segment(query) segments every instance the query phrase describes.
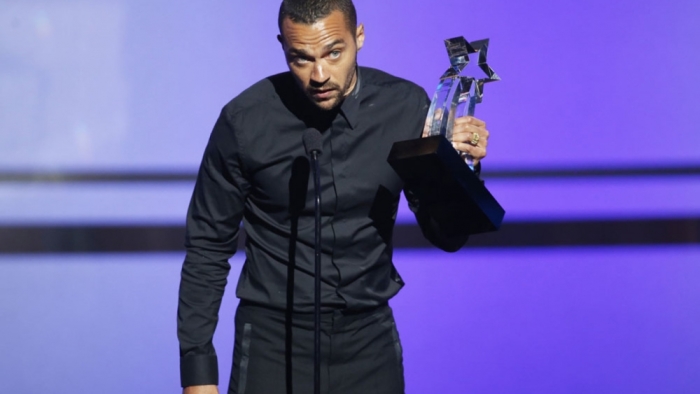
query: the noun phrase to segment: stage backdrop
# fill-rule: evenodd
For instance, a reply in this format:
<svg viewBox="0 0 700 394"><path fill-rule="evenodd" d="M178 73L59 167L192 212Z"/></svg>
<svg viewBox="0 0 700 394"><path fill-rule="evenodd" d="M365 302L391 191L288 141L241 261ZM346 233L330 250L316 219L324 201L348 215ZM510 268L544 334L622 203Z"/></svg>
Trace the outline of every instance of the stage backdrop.
<svg viewBox="0 0 700 394"><path fill-rule="evenodd" d="M503 81L488 85L476 115L487 121L492 136L483 172L488 186L507 210L506 224L523 231L489 249L469 247L451 256L431 249L408 248L397 251L396 266L409 283L394 303L405 350L407 393L551 393L700 392L699 289L700 268L700 111L696 110L700 76L695 70L700 58L700 2L694 0L664 1L482 1L356 0L367 38L358 62L419 83L431 95L448 63L442 40L463 34L468 40L491 38L490 63ZM253 82L287 69L276 37L278 1L52 0L0 0L0 251L22 252L0 256L0 381L7 393L178 392L175 310L179 266L184 255L173 247L152 246L147 253L98 253L110 250L136 251L157 243L166 229L180 229L202 151L221 107ZM223 378L228 376L235 297L229 288L217 337ZM561 233L580 228L591 229L586 235L563 243L584 243L585 247L560 246ZM402 227L415 230L413 217L403 206L397 220ZM505 247L525 237L542 247ZM235 283L243 258L237 255L229 282ZM144 228L155 231L154 239L136 239Z"/></svg>
<svg viewBox="0 0 700 394"><path fill-rule="evenodd" d="M644 164L700 164L700 115L692 98L700 87L700 75L694 67L698 62L700 4L695 1L649 2L588 0L573 2L450 1L434 2L387 0L379 2L357 1L359 20L366 25L367 42L359 57L360 65L376 67L416 82L432 93L439 77L449 65L442 39L462 35L469 39L491 38L490 61L504 82L487 85L485 100L476 113L487 121L494 135L489 167L596 166L628 166ZM190 170L197 165L207 135L221 107L244 88L270 74L286 70L276 35L277 1L229 1L187 2L108 0L92 1L3 1L0 24L0 60L3 116L0 120L0 165L4 168L31 169Z"/></svg>

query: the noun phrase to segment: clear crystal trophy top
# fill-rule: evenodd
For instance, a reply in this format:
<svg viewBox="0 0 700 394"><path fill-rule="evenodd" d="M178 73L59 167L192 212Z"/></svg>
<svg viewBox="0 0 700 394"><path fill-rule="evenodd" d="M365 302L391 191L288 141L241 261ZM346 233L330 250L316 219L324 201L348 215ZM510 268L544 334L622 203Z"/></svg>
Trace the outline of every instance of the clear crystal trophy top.
<svg viewBox="0 0 700 394"><path fill-rule="evenodd" d="M486 63L488 39L468 43L463 37L444 40L451 64L449 69L443 74L432 101L423 131L423 138L394 142L387 160L406 185L407 196L411 196L414 206L428 212L433 220L440 224L440 231L444 234L450 236L475 234L499 230L504 217L505 211L475 172L471 158L453 148L452 137L455 118L474 114L475 105L482 101L484 84L500 79ZM465 71L469 63L469 54L479 58Z"/></svg>
<svg viewBox="0 0 700 394"><path fill-rule="evenodd" d="M437 88L433 97L426 121L423 137L443 135L448 141L451 141L455 118L461 117L466 115L473 116L476 104L482 101L484 83L501 80L487 63L487 54L489 39L467 42L462 36L445 40L445 44L451 65L441 77ZM486 75L479 77L470 75L466 76L461 75L470 62L469 54L478 54L478 68ZM473 159L466 155L467 164L473 169Z"/></svg>

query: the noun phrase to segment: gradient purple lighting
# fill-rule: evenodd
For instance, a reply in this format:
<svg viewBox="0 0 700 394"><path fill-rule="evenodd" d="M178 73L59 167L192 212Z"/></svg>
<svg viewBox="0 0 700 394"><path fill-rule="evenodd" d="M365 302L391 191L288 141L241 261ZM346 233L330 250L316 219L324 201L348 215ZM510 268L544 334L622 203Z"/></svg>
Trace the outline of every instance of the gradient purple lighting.
<svg viewBox="0 0 700 394"><path fill-rule="evenodd" d="M487 186L506 209L506 222L549 223L583 220L687 219L700 218L700 118L697 95L700 90L700 1L480 1L356 0L359 20L365 24L367 39L358 62L415 81L431 95L449 63L442 40L460 35L470 40L490 38L489 61L503 81L487 85L476 115L487 122L491 135L483 173ZM198 2L117 0L90 2L0 0L0 231L20 227L101 226L183 226L196 171L212 127L223 105L254 82L287 69L276 38L278 1L249 2L217 0ZM407 285L392 302L404 348L407 393L700 393L700 247L686 246L503 248L466 248L452 255L430 250L396 250L395 263ZM178 346L174 329L181 253L0 254L0 379L4 392L33 394L179 392ZM215 340L219 356L222 393L227 387L233 339L234 287L244 259L242 252L232 258L232 269ZM669 168L677 165L696 169L689 173L588 176L502 176L509 172L537 170L567 171ZM161 174L165 180L82 181L60 178L70 173ZM409 227L416 221L403 202L396 222ZM58 174L51 182L35 175ZM28 174L22 181L11 178L14 173Z"/></svg>
<svg viewBox="0 0 700 394"><path fill-rule="evenodd" d="M390 0L378 2L356 1L360 20L366 24L367 42L358 59L362 65L377 67L419 83L431 94L449 63L441 40L463 34L468 40L491 37L490 60L504 81L489 85L477 115L487 120L493 135L489 166L500 167L631 165L641 163L700 163L700 116L691 99L700 88L700 78L693 68L699 59L693 48L700 47L700 27L696 22L700 7L696 1L661 2L605 1L515 3L507 1L472 2L448 1L437 3ZM275 35L277 2L248 3L216 1L205 4L123 1L93 3L58 2L46 3L8 2L0 42L3 58L3 106L9 110L0 120L0 129L17 131L1 134L0 165L5 168L97 168L130 169L195 167L219 109L233 96L261 78L286 69Z"/></svg>
<svg viewBox="0 0 700 394"><path fill-rule="evenodd" d="M699 318L700 247L645 247L641 248L540 248L523 250L467 249L454 255L429 251L398 251L395 256L396 265L407 285L392 302L404 348L407 393L562 393L583 392L606 393L649 392L692 393L700 389L700 337ZM0 375L7 393L87 393L96 391L107 394L135 391L168 392L178 391L177 343L174 330L177 284L182 253L163 254L0 256L0 330L3 334ZM221 388L225 390L231 362L233 315L237 301L231 288L225 295L215 342L220 359ZM235 283L242 263L241 257L235 257L229 283Z"/></svg>

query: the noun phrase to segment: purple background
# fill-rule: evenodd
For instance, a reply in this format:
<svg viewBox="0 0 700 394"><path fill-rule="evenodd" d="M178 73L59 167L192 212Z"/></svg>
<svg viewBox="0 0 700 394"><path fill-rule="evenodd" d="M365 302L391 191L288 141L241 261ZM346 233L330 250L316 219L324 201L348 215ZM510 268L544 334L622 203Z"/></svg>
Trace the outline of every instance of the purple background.
<svg viewBox="0 0 700 394"><path fill-rule="evenodd" d="M376 67L417 82L431 93L448 63L441 40L462 34L468 39L491 38L490 63L504 81L489 85L477 115L488 122L492 137L484 171L489 187L507 209L509 221L699 217L700 183L698 176L546 179L488 179L489 169L652 167L674 165L700 165L700 111L696 110L700 76L695 69L700 59L700 1L673 1L440 1L357 0L359 19L366 24L367 39L359 64ZM395 262L408 284L393 302L404 346L408 393L617 393L700 392L700 248L644 246L596 248L465 249L453 255L434 251L397 251ZM195 171L211 127L222 105L250 84L286 68L275 38L277 2L126 0L66 1L0 0L0 171ZM19 393L70 393L177 392L179 383L175 318L176 294L182 254L0 255L0 379L4 391ZM0 225L45 224L182 224L192 183L82 183L0 182ZM232 339L232 315L236 302L229 288L217 337L223 382L227 381ZM241 255L235 257L230 283L237 281ZM413 219L403 209L398 220L409 224Z"/></svg>
<svg viewBox="0 0 700 394"><path fill-rule="evenodd" d="M700 3L694 0L637 2L632 0L542 1L427 2L398 0L370 1L356 1L360 20L366 24L367 41L358 61L415 81L432 93L448 62L441 40L462 34L469 39L491 38L490 62L504 81L487 86L485 100L476 114L488 121L493 134L490 167L637 165L643 163L700 163L700 115L692 98L700 88L700 74L696 72L700 42ZM197 165L207 136L221 107L238 92L265 76L286 69L275 35L278 1L252 2L223 1L183 2L121 0L40 2L2 0L0 33L2 103L0 167L30 168L189 169Z"/></svg>
<svg viewBox="0 0 700 394"><path fill-rule="evenodd" d="M397 251L396 264L407 284L393 304L404 349L407 393L695 393L700 387L700 302L700 265L700 247L472 249L453 254L440 254L430 251ZM122 254L0 257L0 330L2 334L0 368L4 391L15 393L155 393L178 392L178 359L174 325L181 253L165 254ZM232 288L226 292L215 342L220 356L220 375L227 378L231 361L234 308L237 302ZM235 283L243 260L235 257L230 282ZM221 388L228 387L224 377Z"/></svg>

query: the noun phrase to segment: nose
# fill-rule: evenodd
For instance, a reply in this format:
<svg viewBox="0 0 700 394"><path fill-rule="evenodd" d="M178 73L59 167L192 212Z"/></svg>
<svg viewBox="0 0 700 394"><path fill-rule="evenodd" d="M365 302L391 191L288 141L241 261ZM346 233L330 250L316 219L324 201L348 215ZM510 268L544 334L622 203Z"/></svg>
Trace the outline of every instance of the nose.
<svg viewBox="0 0 700 394"><path fill-rule="evenodd" d="M311 74L311 82L315 85L322 85L326 83L328 79L328 74L321 63L322 62L318 62L314 64L313 70Z"/></svg>

